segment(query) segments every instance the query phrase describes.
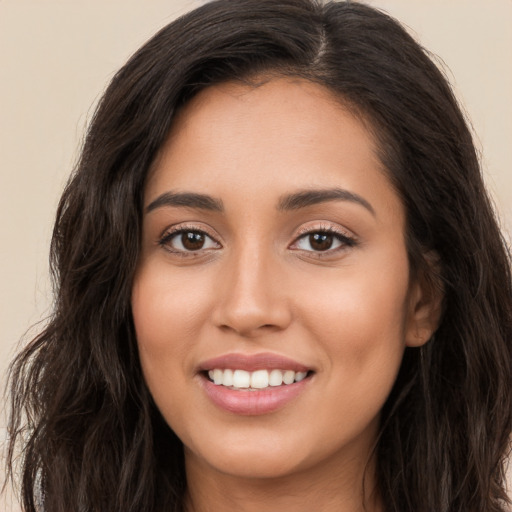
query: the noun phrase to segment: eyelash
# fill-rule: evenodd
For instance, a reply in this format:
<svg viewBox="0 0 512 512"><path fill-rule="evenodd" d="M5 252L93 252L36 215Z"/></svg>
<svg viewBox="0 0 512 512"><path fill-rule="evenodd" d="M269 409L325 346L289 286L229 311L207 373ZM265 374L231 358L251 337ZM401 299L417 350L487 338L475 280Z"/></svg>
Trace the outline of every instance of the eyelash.
<svg viewBox="0 0 512 512"><path fill-rule="evenodd" d="M357 245L357 240L353 237L342 231L330 226L323 225L313 228L305 228L301 229L289 248L307 253L311 256L319 258L330 256L346 249ZM200 255L211 248L204 249L199 247L198 251L175 249L170 246L170 242L176 237L185 233L193 233L202 235L212 241L220 247L219 242L206 231L195 226L179 226L166 231L158 241L158 245L170 252L181 257L196 257ZM297 249L293 249L293 246L298 244L302 240L309 236L318 234L332 236L341 244L333 249L328 249L324 251L320 251Z"/></svg>
<svg viewBox="0 0 512 512"><path fill-rule="evenodd" d="M324 251L303 251L309 253L311 257L322 258L331 256L352 247L355 247L358 243L355 237L349 235L345 232L336 228L331 225L323 225L313 228L307 227L300 230L292 246L312 235L318 234L332 236L340 242L339 246L333 249L328 249Z"/></svg>
<svg viewBox="0 0 512 512"><path fill-rule="evenodd" d="M187 233L193 233L202 235L211 240L220 246L219 242L211 235L203 229L201 229L195 226L184 226L182 225L177 227L166 230L162 237L159 239L158 243L161 247L175 255L182 257L198 257L205 249L200 248L196 251L189 251L178 249L173 249L170 245L173 239L180 235Z"/></svg>

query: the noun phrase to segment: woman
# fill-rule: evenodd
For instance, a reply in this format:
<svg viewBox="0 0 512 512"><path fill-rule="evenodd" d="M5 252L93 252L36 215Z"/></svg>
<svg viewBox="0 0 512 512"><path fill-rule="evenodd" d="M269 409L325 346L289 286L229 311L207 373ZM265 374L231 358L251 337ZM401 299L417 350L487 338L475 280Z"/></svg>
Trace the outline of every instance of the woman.
<svg viewBox="0 0 512 512"><path fill-rule="evenodd" d="M23 498L25 510L65 511L263 510L504 511L505 499L503 469L511 426L511 374L512 303L510 261L485 192L471 136L445 79L417 44L389 17L360 3L316 3L308 1L221 0L202 7L166 27L136 53L111 81L91 125L80 162L61 200L51 247L57 292L54 316L45 331L17 358L12 370L11 455L17 442L24 443Z"/></svg>

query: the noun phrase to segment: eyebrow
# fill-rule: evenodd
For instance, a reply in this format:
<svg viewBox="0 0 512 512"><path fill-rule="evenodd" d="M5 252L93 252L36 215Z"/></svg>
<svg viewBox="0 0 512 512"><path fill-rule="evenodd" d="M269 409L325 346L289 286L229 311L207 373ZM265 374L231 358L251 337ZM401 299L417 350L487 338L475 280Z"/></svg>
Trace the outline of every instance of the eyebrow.
<svg viewBox="0 0 512 512"><path fill-rule="evenodd" d="M166 192L159 196L146 207L146 214L158 208L166 206L185 207L217 212L224 212L224 207L222 201L214 198L209 195L189 192L178 193L172 192Z"/></svg>
<svg viewBox="0 0 512 512"><path fill-rule="evenodd" d="M375 216L375 211L369 202L362 197L352 192L339 188L333 188L329 189L324 189L304 190L291 194L283 196L279 199L277 207L278 211L286 211L295 210L326 202L338 200L353 202L362 206ZM152 201L146 208L147 213L164 206L193 208L216 212L224 212L223 201L206 194L187 192L178 193L176 192L165 192Z"/></svg>
<svg viewBox="0 0 512 512"><path fill-rule="evenodd" d="M281 197L278 203L278 210L283 211L295 210L330 201L341 200L356 203L362 206L375 216L375 211L371 204L364 198L354 193L344 189L338 188L325 189L305 190Z"/></svg>

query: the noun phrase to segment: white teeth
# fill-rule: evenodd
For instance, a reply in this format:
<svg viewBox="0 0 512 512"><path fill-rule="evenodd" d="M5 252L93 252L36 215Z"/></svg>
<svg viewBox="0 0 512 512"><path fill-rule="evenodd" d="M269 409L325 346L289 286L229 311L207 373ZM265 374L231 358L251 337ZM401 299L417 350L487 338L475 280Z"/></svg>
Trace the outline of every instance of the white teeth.
<svg viewBox="0 0 512 512"><path fill-rule="evenodd" d="M295 375L295 382L299 382L304 379L307 375L307 372L297 372Z"/></svg>
<svg viewBox="0 0 512 512"><path fill-rule="evenodd" d="M248 388L250 387L250 383L251 375L249 372L242 370L235 370L233 373L233 383L232 385L237 388Z"/></svg>
<svg viewBox="0 0 512 512"><path fill-rule="evenodd" d="M223 380L222 385L227 386L233 386L233 371L229 369L225 369L223 373Z"/></svg>
<svg viewBox="0 0 512 512"><path fill-rule="evenodd" d="M269 383L269 375L267 370L260 370L258 371L252 372L250 382L252 388L260 389L268 387Z"/></svg>
<svg viewBox="0 0 512 512"><path fill-rule="evenodd" d="M223 383L223 371L219 369L214 369L213 374L213 379L215 384L219 385Z"/></svg>
<svg viewBox="0 0 512 512"><path fill-rule="evenodd" d="M307 372L295 372L291 370L282 370L274 369L270 371L266 370L258 370L253 372L249 372L244 370L220 369L208 370L208 377L217 385L221 385L237 389L264 389L270 386L275 387L283 385L288 385L293 383L302 381L307 376Z"/></svg>
<svg viewBox="0 0 512 512"><path fill-rule="evenodd" d="M278 386L282 385L283 379L283 375L282 371L278 370L272 370L269 375L269 385L272 386Z"/></svg>
<svg viewBox="0 0 512 512"><path fill-rule="evenodd" d="M290 384L294 382L295 376L295 372L288 370L289 371L285 371L283 375L283 383L286 384Z"/></svg>

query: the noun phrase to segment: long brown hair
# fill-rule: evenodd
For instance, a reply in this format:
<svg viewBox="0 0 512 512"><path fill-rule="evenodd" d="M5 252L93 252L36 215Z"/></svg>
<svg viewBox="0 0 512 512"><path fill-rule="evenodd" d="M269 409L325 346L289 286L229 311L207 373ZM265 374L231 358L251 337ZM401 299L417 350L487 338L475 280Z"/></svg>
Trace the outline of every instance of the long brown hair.
<svg viewBox="0 0 512 512"><path fill-rule="evenodd" d="M114 77L93 117L80 160L59 203L51 247L51 266L55 287L55 308L46 328L21 352L11 366L11 400L9 470L14 470L16 447L21 447L22 502L26 512L34 512L42 500L45 512L155 512L180 509L185 482L181 442L163 420L146 387L140 368L130 306L131 285L139 251L144 180L168 133L177 110L200 89L227 80L245 80L262 73L304 77L328 88L367 122L379 141L380 158L406 209L408 251L412 268L444 288L444 316L434 338L422 348L407 348L398 378L383 411L381 430L376 450L379 484L387 512L502 512L506 500L503 469L512 428L512 286L509 256L485 190L471 134L446 80L425 52L396 21L379 11L355 2L318 3L311 0L220 0L204 5L164 28L138 51ZM437 254L436 276L424 258L427 253Z"/></svg>

